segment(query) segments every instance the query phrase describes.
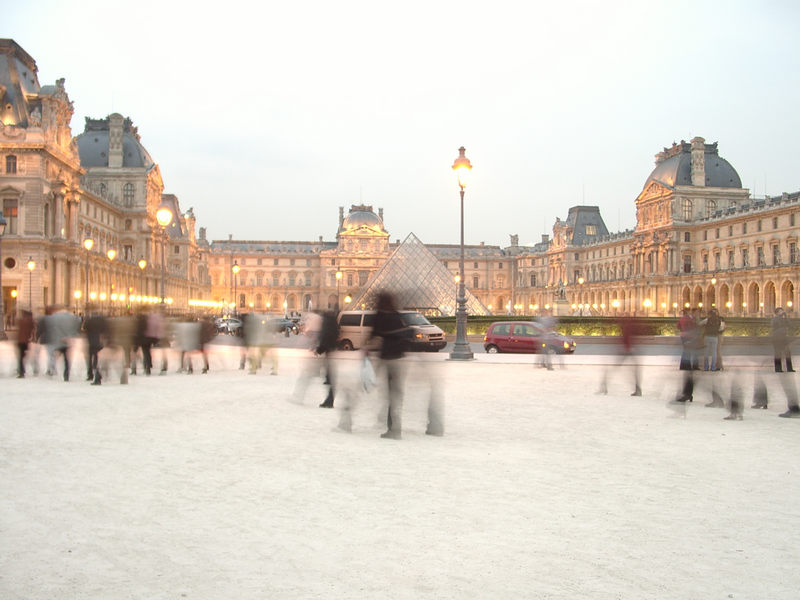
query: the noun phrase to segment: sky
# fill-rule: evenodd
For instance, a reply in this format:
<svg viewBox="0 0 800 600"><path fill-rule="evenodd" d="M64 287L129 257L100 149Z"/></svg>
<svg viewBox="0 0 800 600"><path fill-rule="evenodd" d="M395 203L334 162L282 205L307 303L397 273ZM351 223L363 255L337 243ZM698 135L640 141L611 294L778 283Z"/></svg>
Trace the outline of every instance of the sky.
<svg viewBox="0 0 800 600"><path fill-rule="evenodd" d="M3 4L0 36L15 39L37 62L41 86L66 77L66 90L74 104L73 135L83 132L85 117L102 118L115 111L133 119L142 142L160 168L167 193L177 194L183 211L191 207L209 239L335 240L339 208L361 203L384 209L384 224L393 241L413 233L425 243L459 243L460 195L451 166L462 144L474 167L465 195L464 242L509 245L509 234L517 234L521 244L538 242L575 205L598 205L610 232L635 226L635 199L654 166L654 155L668 145L698 136L719 144L719 153L737 169L744 186L760 196L800 190L796 136L800 128L800 56L796 42L800 5L791 1L569 1L549 3L522 1L377 1L235 2L225 5L186 2L33 1Z"/></svg>

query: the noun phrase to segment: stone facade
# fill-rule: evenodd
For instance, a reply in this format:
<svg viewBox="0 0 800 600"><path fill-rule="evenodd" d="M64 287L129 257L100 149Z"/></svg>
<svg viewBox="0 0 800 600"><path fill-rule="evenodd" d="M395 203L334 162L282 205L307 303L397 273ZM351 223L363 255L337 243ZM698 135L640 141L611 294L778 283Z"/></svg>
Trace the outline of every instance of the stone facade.
<svg viewBox="0 0 800 600"><path fill-rule="evenodd" d="M14 309L30 307L40 314L46 305L59 304L82 310L88 298L106 307L121 309L157 295L160 278L160 254L164 237L155 220L155 211L162 202L168 204L176 216L166 232L168 258L166 296L170 297L175 308L187 308L189 298L208 298L210 287L206 265L207 243L194 235L195 219L191 209L182 215L176 197L162 194L164 186L159 169L138 142L138 136L130 121L115 113L102 120L88 120L85 133L73 139L70 123L74 110L62 78L53 85L39 86L36 62L13 40L0 39L0 207L8 224L0 244L0 284L5 322L13 321ZM143 155L138 164L130 164L122 153L135 151L137 144ZM85 151L83 143L103 145L103 138L106 146L94 155ZM95 242L89 253L82 244L87 237ZM148 262L143 272L137 264L141 257Z"/></svg>
<svg viewBox="0 0 800 600"><path fill-rule="evenodd" d="M505 247L481 244L465 246L465 283L470 292L494 314L541 314L551 311L559 299L575 314L599 314L676 315L683 306L715 306L725 315L768 316L778 304L792 311L798 300L800 193L756 200L742 186L736 170L719 155L717 145L698 138L665 149L656 155L656 166L634 203L638 222L633 230L609 233L596 205L570 207L566 220L556 219L552 233L533 246L520 246L516 234ZM230 306L235 290L237 309L297 312L313 307L347 307L346 298L358 296L371 276L388 258L400 241L390 242L383 221L383 209L376 215L370 206L353 205L346 217L340 207L336 241L301 242L220 240L212 243L210 265L213 298ZM459 245L425 244L455 276L458 272ZM235 262L241 269L235 283L232 268Z"/></svg>

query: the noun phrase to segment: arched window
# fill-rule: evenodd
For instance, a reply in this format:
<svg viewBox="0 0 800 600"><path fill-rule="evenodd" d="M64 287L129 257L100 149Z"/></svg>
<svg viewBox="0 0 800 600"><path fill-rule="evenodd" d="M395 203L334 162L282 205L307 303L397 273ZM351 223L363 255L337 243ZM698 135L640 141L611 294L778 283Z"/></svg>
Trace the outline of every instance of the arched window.
<svg viewBox="0 0 800 600"><path fill-rule="evenodd" d="M14 155L7 155L5 162L6 168L5 170L7 174L17 174L17 157Z"/></svg>
<svg viewBox="0 0 800 600"><path fill-rule="evenodd" d="M134 184L128 183L123 186L123 201L125 206L129 207L133 206L134 200Z"/></svg>
<svg viewBox="0 0 800 600"><path fill-rule="evenodd" d="M710 199L706 201L706 217L712 217L717 208L716 201L712 199Z"/></svg>

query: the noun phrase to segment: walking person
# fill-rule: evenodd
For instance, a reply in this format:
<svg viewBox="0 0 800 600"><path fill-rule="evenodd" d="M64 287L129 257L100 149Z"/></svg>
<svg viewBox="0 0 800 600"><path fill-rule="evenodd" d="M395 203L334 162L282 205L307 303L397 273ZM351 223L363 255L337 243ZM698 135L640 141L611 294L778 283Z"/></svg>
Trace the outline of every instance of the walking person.
<svg viewBox="0 0 800 600"><path fill-rule="evenodd" d="M373 328L369 341L380 341L379 356L381 362L380 371L385 374L388 409L387 414L387 431L380 436L386 439L401 439L402 423L402 364L398 359L402 358L407 344L408 329L403 323L395 305L394 297L389 293L384 291L378 295L376 307L377 311L373 324Z"/></svg>
<svg viewBox="0 0 800 600"><path fill-rule="evenodd" d="M774 352L774 369L777 374L783 371L783 363L785 360L786 372L794 372L790 351L791 335L789 322L785 312L782 307L775 307L775 315L771 321L771 336Z"/></svg>
<svg viewBox="0 0 800 600"><path fill-rule="evenodd" d="M18 361L17 378L24 378L25 374L25 361L28 357L30 344L34 337L34 332L35 326L32 314L30 311L22 309L18 321L17 339Z"/></svg>
<svg viewBox="0 0 800 600"><path fill-rule="evenodd" d="M715 308L711 308L707 317L699 322L703 328L705 350L704 359L704 371L718 371L717 358L718 337L720 334L721 321L718 312Z"/></svg>
<svg viewBox="0 0 800 600"><path fill-rule="evenodd" d="M84 323L84 328L87 338L88 351L87 366L87 381L92 381L92 385L101 385L101 375L99 367L99 353L108 342L110 331L108 322L104 315L97 311L96 307L90 307L89 313Z"/></svg>
<svg viewBox="0 0 800 600"><path fill-rule="evenodd" d="M316 353L322 357L326 376L325 382L330 387L326 398L319 406L323 408L333 408L334 404L336 376L333 366L332 359L332 354L337 348L339 333L339 328L336 316L333 311L326 311L322 316L321 329L319 335L319 341Z"/></svg>
<svg viewBox="0 0 800 600"><path fill-rule="evenodd" d="M70 369L69 352L68 354L70 340L78 337L81 321L79 317L67 311L65 307L59 306L48 318L46 327L48 336L54 347L54 366L56 357L59 353L63 357L64 365L63 377L64 381L69 381Z"/></svg>

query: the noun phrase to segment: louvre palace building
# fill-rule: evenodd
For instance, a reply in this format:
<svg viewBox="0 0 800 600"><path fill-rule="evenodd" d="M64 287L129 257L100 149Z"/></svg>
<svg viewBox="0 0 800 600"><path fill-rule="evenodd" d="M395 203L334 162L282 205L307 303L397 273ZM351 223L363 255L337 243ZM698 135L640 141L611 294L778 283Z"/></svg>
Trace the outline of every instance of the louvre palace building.
<svg viewBox="0 0 800 600"><path fill-rule="evenodd" d="M796 303L800 259L797 222L800 218L800 192L756 199L743 187L735 168L719 154L718 146L698 137L662 149L634 204L637 218L634 230L610 233L597 206L570 207L564 220L557 218L552 231L533 246L519 246L518 235L511 235L508 247L482 244L465 246L465 282L470 298L470 314L541 314L559 307L567 314L676 316L683 307L717 307L723 315L770 316L777 305L791 311ZM209 261L213 298L235 300L238 309L298 312L311 308L359 308L370 305L366 292L377 275L389 285L405 279L404 289L415 284L423 288L433 259L450 274L451 287L436 281L437 293L406 304L433 314L453 314L460 247L417 240L412 234L392 240L384 222L384 210L365 205L352 205L346 215L340 206L335 240L298 241L214 240ZM404 259L392 260L400 252Z"/></svg>
<svg viewBox="0 0 800 600"><path fill-rule="evenodd" d="M74 138L69 126L74 110L62 78L51 85L39 86L36 62L14 40L0 39L0 204L6 227L0 240L0 278L4 323L11 324L16 310L25 308L40 314L46 305L62 305L81 313L89 301L107 310L128 308L161 301L161 279L164 272L164 298L171 307L186 309L191 298L209 298L210 282L206 265L208 242L196 236L193 210L181 211L177 196L165 193L161 172L141 143L136 126L116 112L103 119L87 119L84 132ZM162 227L155 218L159 208L169 208L170 221Z"/></svg>
<svg viewBox="0 0 800 600"><path fill-rule="evenodd" d="M74 110L63 79L40 87L35 62L14 40L0 39L0 205L6 225L0 240L0 279L4 324L22 307L39 313L48 305L61 303L80 313L90 300L108 309L127 309L161 300L161 279L164 272L165 297L172 311L192 310L289 312L369 306L375 290L383 286L401 294L403 305L435 314L454 314L460 246L419 239L411 231L390 236L391 211L361 204L331 209L331 240L239 240L233 235L209 243L191 208L182 210L177 195L166 193L160 168L146 150L131 119L116 113L86 121L83 132L73 138L70 123ZM537 245L519 245L519 235L510 235L508 245L474 244L465 246L465 281L469 314L600 314L676 315L682 307L717 307L724 315L769 316L778 304L791 311L797 302L799 193L757 198L744 189L735 168L720 155L718 145L699 137L658 151L654 167L633 203L637 216L634 230L609 233L598 206L571 206ZM160 225L157 217L166 207L170 220Z"/></svg>

